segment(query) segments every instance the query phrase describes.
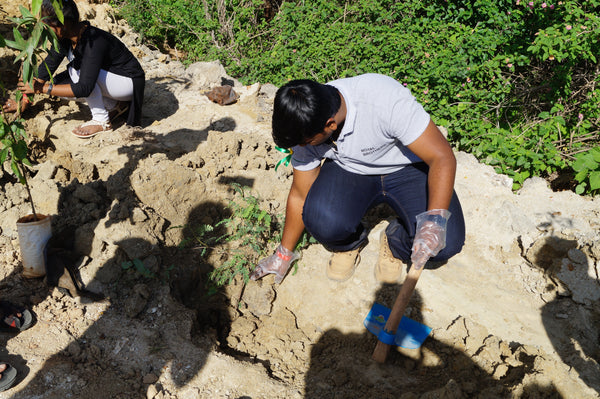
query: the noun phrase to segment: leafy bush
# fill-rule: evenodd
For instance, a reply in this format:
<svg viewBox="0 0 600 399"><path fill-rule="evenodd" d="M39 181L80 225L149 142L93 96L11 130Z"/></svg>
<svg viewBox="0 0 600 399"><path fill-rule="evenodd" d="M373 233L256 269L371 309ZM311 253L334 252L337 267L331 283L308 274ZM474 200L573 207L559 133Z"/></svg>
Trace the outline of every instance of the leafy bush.
<svg viewBox="0 0 600 399"><path fill-rule="evenodd" d="M236 199L231 201L228 206L231 216L225 218L212 225L204 224L191 229L192 234L184 239L180 245L182 247L191 247L200 251L200 255L204 257L212 250L224 256L225 261L211 272L209 277L215 287L211 287L215 292L217 287L229 284L239 276L247 283L251 272L261 258L270 255L281 239L282 222L277 221L283 218L274 217L261 207L259 198L246 193L247 189L233 182L232 187L236 194ZM296 247L296 250L306 247L310 243L317 242L304 231ZM226 232L222 233L218 227L225 227Z"/></svg>
<svg viewBox="0 0 600 399"><path fill-rule="evenodd" d="M573 165L573 169L575 170L576 174L575 178L579 183L576 188L576 192L580 194L587 190L592 193L600 193L600 148L596 147L584 153L578 155Z"/></svg>
<svg viewBox="0 0 600 399"><path fill-rule="evenodd" d="M600 0L527 1L517 0L439 0L429 1L356 0L352 2L337 0L294 1L260 0L203 1L181 0L119 0L122 14L135 27L158 44L171 43L188 52L188 61L220 59L230 73L246 83L269 82L279 85L296 78L310 78L323 81L369 72L391 75L407 86L432 115L437 124L448 127L451 140L458 149L470 152L514 179L516 189L529 175L548 176L571 166L577 154L599 145L600 103L600 70L596 56L600 51Z"/></svg>

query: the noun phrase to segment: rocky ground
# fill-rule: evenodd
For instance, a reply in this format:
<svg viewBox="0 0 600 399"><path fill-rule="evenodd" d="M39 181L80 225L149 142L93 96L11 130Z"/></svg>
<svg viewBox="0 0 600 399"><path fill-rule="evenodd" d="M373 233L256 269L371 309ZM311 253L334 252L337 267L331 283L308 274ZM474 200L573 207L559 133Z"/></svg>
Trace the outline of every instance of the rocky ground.
<svg viewBox="0 0 600 399"><path fill-rule="evenodd" d="M229 200L236 198L231 183L243 184L274 215L283 214L287 190L291 183L291 167L274 167L283 155L275 150L270 137L270 112L276 87L262 82L246 87L226 74L219 62L194 64L186 68L180 62L136 42L137 38L106 4L80 3L81 13L95 25L119 35L141 60L147 75L142 129L118 125L114 131L81 141L69 132L90 117L86 105L38 96L26 115L35 161L31 183L38 212L53 215L53 243L65 251L58 254L74 261L87 288L106 297L98 300L47 285L46 280L23 278L15 222L29 211L25 190L5 170L0 172L0 297L29 306L37 315L37 324L18 335L1 334L0 360L12 363L19 371L19 383L0 398L464 398L591 398L600 396L599 338L600 306L600 199L552 191L543 179L529 179L518 193L512 192L510 179L477 162L473 156L459 152L456 189L464 207L468 233L464 251L446 264L424 271L406 314L434 328L421 349L393 349L384 366L370 360L377 339L363 328L363 320L375 301L391 307L399 287L379 284L374 278L380 235L390 214L386 208L373 209L366 220L373 228L356 274L345 283L335 283L324 277L328 251L315 243L304 250L297 271L275 286L271 277L245 285L238 281L214 293L206 291L207 273L224 263L227 253L179 247L186 229L173 227L213 224L230 215ZM223 106L211 102L204 93L226 82L241 96L235 104ZM7 86L14 87L16 77L10 52L0 53L0 70ZM0 31L11 30L6 17L17 10L13 5L2 5ZM128 266L134 261L143 262L143 270Z"/></svg>

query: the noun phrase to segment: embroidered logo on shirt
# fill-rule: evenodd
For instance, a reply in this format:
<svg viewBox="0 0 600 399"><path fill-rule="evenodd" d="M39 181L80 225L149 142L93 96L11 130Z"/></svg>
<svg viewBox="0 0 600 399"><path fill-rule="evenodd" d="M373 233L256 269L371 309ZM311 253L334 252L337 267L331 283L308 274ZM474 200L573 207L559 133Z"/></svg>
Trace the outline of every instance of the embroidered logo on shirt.
<svg viewBox="0 0 600 399"><path fill-rule="evenodd" d="M362 147L361 152L363 156L368 156L378 151L382 148L386 146L384 145L382 145L378 147L371 147L363 148Z"/></svg>

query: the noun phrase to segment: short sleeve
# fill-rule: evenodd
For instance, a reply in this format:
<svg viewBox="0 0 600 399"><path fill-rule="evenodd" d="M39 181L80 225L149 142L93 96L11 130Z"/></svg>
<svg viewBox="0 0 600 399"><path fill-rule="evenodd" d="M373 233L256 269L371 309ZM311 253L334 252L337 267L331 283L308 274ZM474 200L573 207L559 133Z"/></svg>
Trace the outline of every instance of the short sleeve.
<svg viewBox="0 0 600 399"><path fill-rule="evenodd" d="M292 157L291 161L293 168L302 171L306 171L311 170L316 168L320 165L323 155L328 148L319 148L323 145L315 146L308 145L304 146L296 146L292 148Z"/></svg>
<svg viewBox="0 0 600 399"><path fill-rule="evenodd" d="M423 107L409 91L409 90L399 85L399 91L403 93L394 103L390 117L390 121L389 125L392 130L389 134L396 138L402 145L407 146L414 142L426 129L430 121L430 116Z"/></svg>

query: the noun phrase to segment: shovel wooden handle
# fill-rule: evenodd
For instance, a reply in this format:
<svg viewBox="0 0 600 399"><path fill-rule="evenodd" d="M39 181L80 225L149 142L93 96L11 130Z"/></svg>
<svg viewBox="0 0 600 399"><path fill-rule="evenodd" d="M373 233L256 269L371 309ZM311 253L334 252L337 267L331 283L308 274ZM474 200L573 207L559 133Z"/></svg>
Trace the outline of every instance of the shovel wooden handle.
<svg viewBox="0 0 600 399"><path fill-rule="evenodd" d="M421 264L415 264L411 267L396 299L385 326L383 330L389 333L395 335L397 329L420 276L426 262L426 258ZM372 358L379 363L384 363L389 352L391 346L380 341L378 341L373 353Z"/></svg>

